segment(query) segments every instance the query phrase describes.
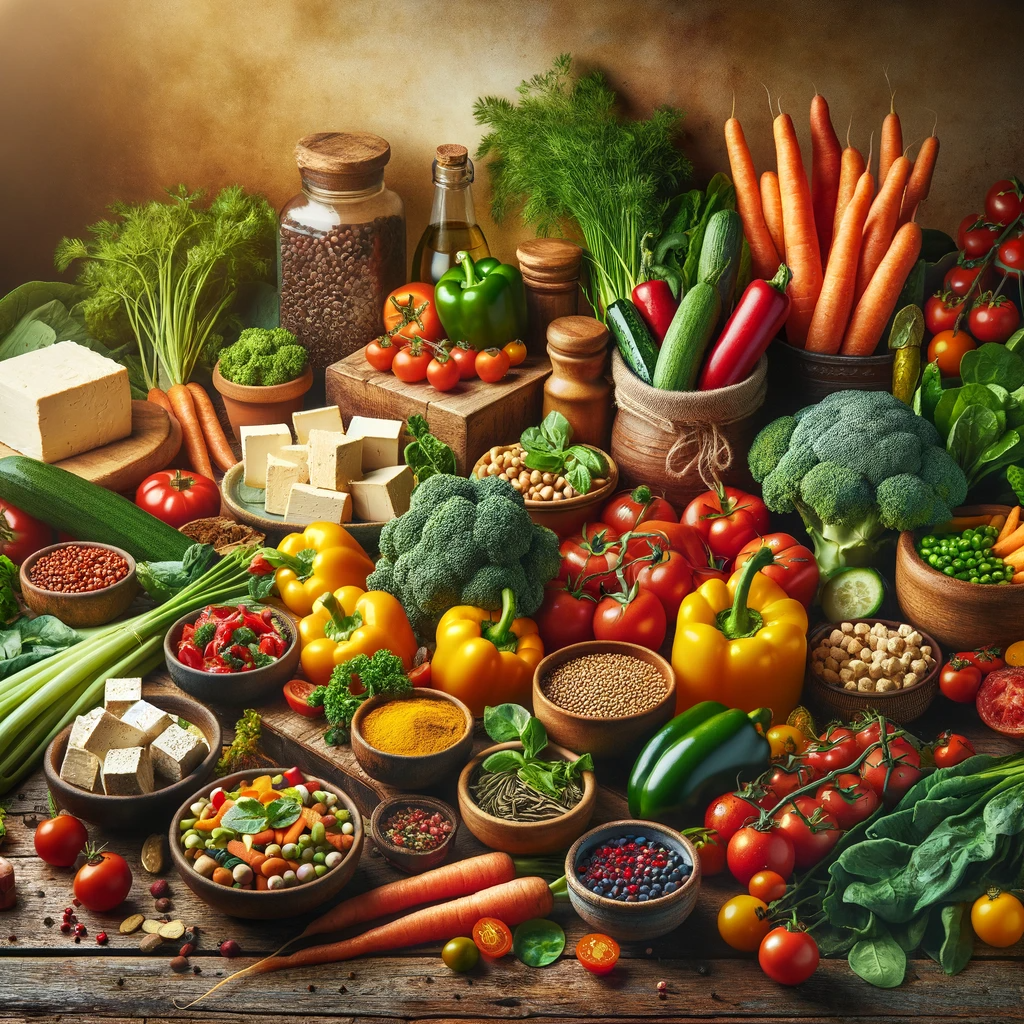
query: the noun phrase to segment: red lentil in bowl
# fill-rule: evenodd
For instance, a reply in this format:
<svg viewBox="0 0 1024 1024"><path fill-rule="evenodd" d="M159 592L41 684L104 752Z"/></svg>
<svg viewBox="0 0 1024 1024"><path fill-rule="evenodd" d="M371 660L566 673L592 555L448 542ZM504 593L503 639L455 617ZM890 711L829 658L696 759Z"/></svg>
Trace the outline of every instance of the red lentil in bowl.
<svg viewBox="0 0 1024 1024"><path fill-rule="evenodd" d="M28 573L29 581L37 588L53 592L74 593L89 593L115 585L129 574L130 567L127 559L117 551L110 548L76 544L68 544L54 549L36 559Z"/></svg>

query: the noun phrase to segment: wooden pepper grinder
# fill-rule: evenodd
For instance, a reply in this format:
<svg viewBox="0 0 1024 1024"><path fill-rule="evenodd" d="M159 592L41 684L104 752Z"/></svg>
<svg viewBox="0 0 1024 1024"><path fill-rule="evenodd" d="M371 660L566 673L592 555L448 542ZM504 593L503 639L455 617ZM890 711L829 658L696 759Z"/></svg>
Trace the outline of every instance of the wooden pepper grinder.
<svg viewBox="0 0 1024 1024"><path fill-rule="evenodd" d="M544 416L555 409L567 418L573 430L572 443L589 444L607 452L613 413L610 384L605 376L608 357L608 331L598 320L587 316L573 315L554 319L547 327L547 349L552 365L552 372L545 382L543 409Z"/></svg>
<svg viewBox="0 0 1024 1024"><path fill-rule="evenodd" d="M564 239L536 238L523 243L517 248L517 257L526 289L528 320L526 343L530 354L540 354L545 343L548 325L556 318L575 315L578 311L579 285L582 250L578 245Z"/></svg>

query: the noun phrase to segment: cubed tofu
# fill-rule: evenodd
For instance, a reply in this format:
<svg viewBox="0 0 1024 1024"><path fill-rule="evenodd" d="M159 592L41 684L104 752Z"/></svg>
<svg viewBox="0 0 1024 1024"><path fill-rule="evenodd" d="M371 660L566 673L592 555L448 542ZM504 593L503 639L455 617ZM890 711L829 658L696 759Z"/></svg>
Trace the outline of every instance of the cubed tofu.
<svg viewBox="0 0 1024 1024"><path fill-rule="evenodd" d="M412 472L408 466L393 466L371 471L360 480L352 481L351 488L354 515L357 519L373 522L387 521L408 512L415 480Z"/></svg>
<svg viewBox="0 0 1024 1024"><path fill-rule="evenodd" d="M121 721L139 729L145 734L145 744L149 744L167 728L173 723L173 719L167 712L144 700L139 700L121 716Z"/></svg>
<svg viewBox="0 0 1024 1024"><path fill-rule="evenodd" d="M244 482L246 486L262 489L266 487L267 459L269 455L277 455L281 449L292 444L291 432L286 424L272 424L270 425L244 426L240 429L244 468Z"/></svg>
<svg viewBox="0 0 1024 1024"><path fill-rule="evenodd" d="M89 792L102 792L102 765L100 759L88 751L81 748L68 745L60 770L60 777L63 781Z"/></svg>
<svg viewBox="0 0 1024 1024"><path fill-rule="evenodd" d="M265 511L270 514L282 515L286 512L288 499L293 484L308 482L308 472L305 466L271 454L267 458L265 504Z"/></svg>
<svg viewBox="0 0 1024 1024"><path fill-rule="evenodd" d="M179 781L192 773L209 753L209 748L204 739L174 723L156 738L149 748L154 769L157 774L172 781Z"/></svg>
<svg viewBox="0 0 1024 1024"><path fill-rule="evenodd" d="M303 484L294 484L289 496L285 517L290 524L307 525L312 522L323 521L341 524L350 522L352 517L352 498L348 492L323 489Z"/></svg>
<svg viewBox="0 0 1024 1024"><path fill-rule="evenodd" d="M301 467L305 477L301 482L308 482L309 464L309 448L307 444L294 444L283 446L277 454L278 458L292 462Z"/></svg>
<svg viewBox="0 0 1024 1024"><path fill-rule="evenodd" d="M121 721L104 708L97 708L84 715L77 718L72 728L69 745L87 750L102 760L109 750L145 745L147 741L142 730L132 725Z"/></svg>
<svg viewBox="0 0 1024 1024"><path fill-rule="evenodd" d="M297 443L301 445L308 444L310 430L317 429L334 432L344 432L339 406L335 405L309 410L298 411L292 414L292 423L295 431Z"/></svg>
<svg viewBox="0 0 1024 1024"><path fill-rule="evenodd" d="M309 475L308 482L311 486L322 489L349 492L351 483L362 476L363 439L338 432L312 429L309 436Z"/></svg>
<svg viewBox="0 0 1024 1024"><path fill-rule="evenodd" d="M154 792L154 776L152 759L149 750L142 746L133 746L124 748L112 749L107 753L103 763L102 775L104 792L108 795L136 795Z"/></svg>
<svg viewBox="0 0 1024 1024"><path fill-rule="evenodd" d="M403 421L359 416L353 416L347 431L349 436L363 438L362 465L363 473L373 470L394 466L399 462L399 443L403 428Z"/></svg>
<svg viewBox="0 0 1024 1024"><path fill-rule="evenodd" d="M106 680L104 694L104 708L116 717L120 718L125 711L142 698L142 677L127 677L125 678L111 678Z"/></svg>

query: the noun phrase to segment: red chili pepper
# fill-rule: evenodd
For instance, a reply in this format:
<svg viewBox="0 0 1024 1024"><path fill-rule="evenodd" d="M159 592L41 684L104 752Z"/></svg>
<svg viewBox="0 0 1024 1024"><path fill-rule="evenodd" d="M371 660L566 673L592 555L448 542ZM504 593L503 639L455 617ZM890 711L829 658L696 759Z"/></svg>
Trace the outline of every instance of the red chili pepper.
<svg viewBox="0 0 1024 1024"><path fill-rule="evenodd" d="M192 624L186 624L182 630L181 640L182 642L191 640L196 628L196 626Z"/></svg>
<svg viewBox="0 0 1024 1024"><path fill-rule="evenodd" d="M786 291L791 275L789 268L783 263L771 281L756 279L748 285L713 348L705 364L698 386L699 390L713 390L738 383L746 379L774 336L778 333L789 312L790 301Z"/></svg>
<svg viewBox="0 0 1024 1024"><path fill-rule="evenodd" d="M286 770L282 773L284 778L290 786L297 786L301 784L305 785L305 780L302 771L295 766Z"/></svg>
<svg viewBox="0 0 1024 1024"><path fill-rule="evenodd" d="M188 640L184 640L179 643L177 654L179 660L183 664L191 668L201 670L204 668L204 659L202 654L193 642Z"/></svg>
<svg viewBox="0 0 1024 1024"><path fill-rule="evenodd" d="M632 300L638 311L659 345L664 338L679 304L679 300L674 297L667 280L654 279L636 285L632 292Z"/></svg>
<svg viewBox="0 0 1024 1024"><path fill-rule="evenodd" d="M276 571L263 554L259 554L254 557L249 566L248 573L259 576L266 576Z"/></svg>

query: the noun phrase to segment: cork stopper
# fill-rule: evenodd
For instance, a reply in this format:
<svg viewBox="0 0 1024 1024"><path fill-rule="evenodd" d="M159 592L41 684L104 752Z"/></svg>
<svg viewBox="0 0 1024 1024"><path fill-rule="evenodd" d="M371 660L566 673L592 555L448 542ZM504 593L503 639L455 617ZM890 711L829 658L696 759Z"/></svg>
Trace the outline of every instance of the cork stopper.
<svg viewBox="0 0 1024 1024"><path fill-rule="evenodd" d="M357 132L349 133L330 132L310 134L301 138L295 148L295 158L304 180L323 188L340 191L366 189L381 180L383 169L390 159L390 148L387 141L373 134Z"/></svg>
<svg viewBox="0 0 1024 1024"><path fill-rule="evenodd" d="M517 247L517 257L521 271L527 284L545 282L570 282L578 279L582 257L582 248L569 240L554 238L535 238L522 243Z"/></svg>
<svg viewBox="0 0 1024 1024"><path fill-rule="evenodd" d="M581 315L559 317L551 322L547 329L547 343L562 353L579 356L596 354L607 348L609 335L604 325L594 318Z"/></svg>
<svg viewBox="0 0 1024 1024"><path fill-rule="evenodd" d="M439 167L461 167L466 165L468 160L468 151L466 147L458 144L443 144L436 148L435 158Z"/></svg>

